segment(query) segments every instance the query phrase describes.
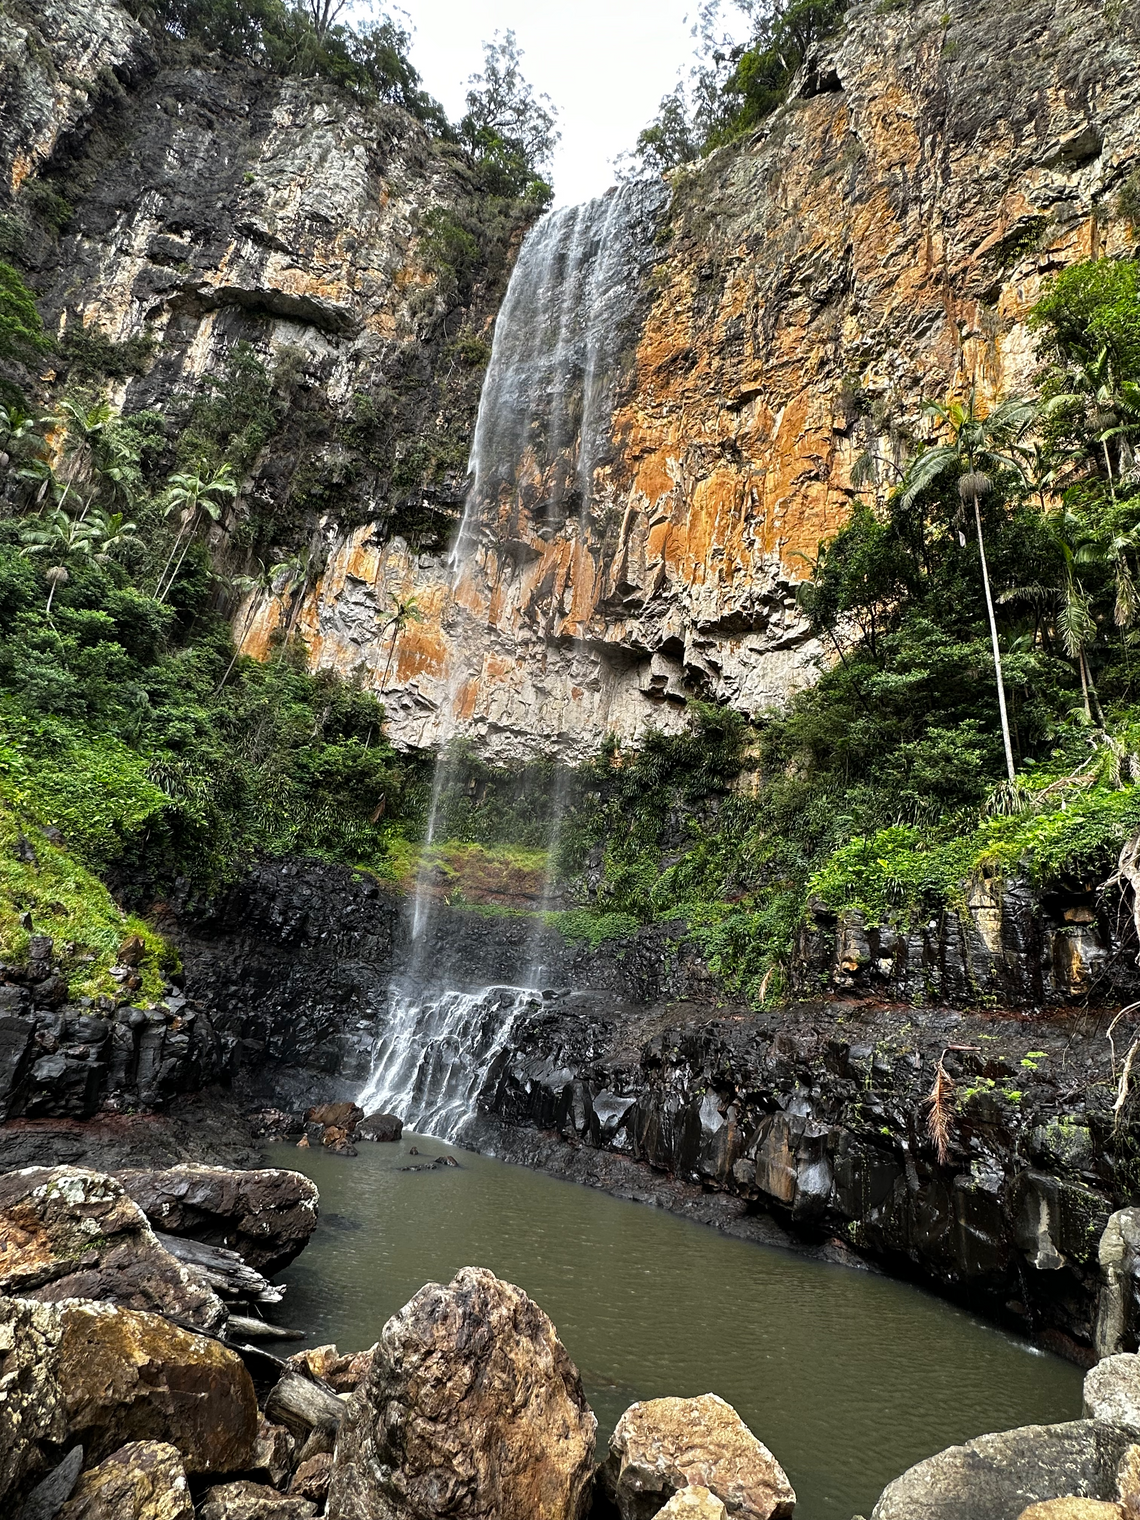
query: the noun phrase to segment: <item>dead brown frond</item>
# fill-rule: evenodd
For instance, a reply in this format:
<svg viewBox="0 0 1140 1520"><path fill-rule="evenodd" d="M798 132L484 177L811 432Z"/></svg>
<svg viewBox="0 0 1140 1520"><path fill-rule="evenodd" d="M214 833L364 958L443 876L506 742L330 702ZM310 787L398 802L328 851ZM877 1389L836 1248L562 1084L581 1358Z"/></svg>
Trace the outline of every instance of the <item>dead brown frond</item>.
<svg viewBox="0 0 1140 1520"><path fill-rule="evenodd" d="M938 1163L944 1166L949 1156L950 1108L955 1085L945 1067L941 1056L937 1065L934 1083L926 1101L928 1108L926 1124L928 1133L935 1146Z"/></svg>
<svg viewBox="0 0 1140 1520"><path fill-rule="evenodd" d="M964 1045L949 1045L943 1049L937 1064L934 1085L924 1101L928 1109L926 1123L927 1133L935 1145L938 1164L944 1165L949 1158L951 1111L955 1084L944 1064L946 1055L951 1052L980 1054L980 1047Z"/></svg>

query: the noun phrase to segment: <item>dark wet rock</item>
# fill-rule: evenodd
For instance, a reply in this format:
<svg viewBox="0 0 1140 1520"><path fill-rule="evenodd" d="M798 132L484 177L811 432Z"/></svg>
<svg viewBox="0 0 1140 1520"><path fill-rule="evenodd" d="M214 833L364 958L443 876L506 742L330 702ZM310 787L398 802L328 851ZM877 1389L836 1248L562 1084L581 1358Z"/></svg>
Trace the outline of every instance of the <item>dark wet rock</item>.
<svg viewBox="0 0 1140 1520"><path fill-rule="evenodd" d="M795 1508L796 1494L777 1460L725 1401L710 1393L696 1398L665 1398L635 1403L622 1415L611 1438L609 1455L600 1472L604 1487L622 1520L650 1520L677 1491L695 1485L710 1490L740 1520L788 1520Z"/></svg>
<svg viewBox="0 0 1140 1520"><path fill-rule="evenodd" d="M263 1414L259 1414L254 1458L252 1465L254 1472L265 1472L272 1486L280 1489L285 1485L296 1463L297 1446L293 1434L285 1426L271 1422Z"/></svg>
<svg viewBox="0 0 1140 1520"><path fill-rule="evenodd" d="M193 1520L193 1503L182 1459L175 1447L166 1442L138 1441L127 1443L81 1476L69 1501L59 1513L58 1520Z"/></svg>
<svg viewBox="0 0 1140 1520"><path fill-rule="evenodd" d="M87 1122L69 1118L14 1119L0 1126L0 1171L26 1167L85 1164L110 1173L123 1169L162 1169L185 1162L217 1164L231 1169L257 1165L260 1158L245 1117L229 1093L209 1088L173 1099L161 1113L101 1113Z"/></svg>
<svg viewBox="0 0 1140 1520"><path fill-rule="evenodd" d="M585 1508L591 1482L596 1422L586 1403L580 1379L546 1314L521 1291L482 1269L464 1268L447 1287L429 1284L386 1324L367 1377L352 1397L335 1446L328 1510L340 1520L372 1520L377 1515L406 1520L446 1511L458 1520L578 1520Z"/></svg>
<svg viewBox="0 0 1140 1520"><path fill-rule="evenodd" d="M103 1300L128 1308L158 1312L212 1332L225 1324L225 1310L206 1275L196 1266L178 1261L161 1244L142 1213L113 1178L84 1169L66 1167L47 1170L36 1168L0 1175L0 1292L50 1302L76 1298Z"/></svg>
<svg viewBox="0 0 1140 1520"><path fill-rule="evenodd" d="M52 1471L33 1488L21 1507L18 1520L55 1520L62 1508L73 1492L83 1464L84 1452L82 1445L77 1444L65 1455Z"/></svg>
<svg viewBox="0 0 1140 1520"><path fill-rule="evenodd" d="M320 1452L300 1463L289 1484L288 1495L310 1500L319 1507L323 1505L328 1493L331 1469L333 1459L331 1453Z"/></svg>
<svg viewBox="0 0 1140 1520"><path fill-rule="evenodd" d="M1097 1249L1110 1217L1133 1193L1132 1169L1140 1109L1113 1116L1110 1051L1094 1020L1027 1021L994 1015L968 1016L938 1008L897 1010L857 1004L799 1005L772 1013L627 1007L576 994L520 1014L479 1104L483 1114L463 1137L480 1148L629 1196L653 1199L744 1234L764 1216L811 1249L842 1252L932 1284L1078 1360L1092 1360L1102 1268ZM942 1054L954 1084L949 1154L941 1163L926 1128L926 1098ZM1135 1289L1127 1252L1115 1270L1127 1308L1110 1349L1137 1349Z"/></svg>
<svg viewBox="0 0 1140 1520"><path fill-rule="evenodd" d="M1016 1520L1030 1504L1071 1495L1110 1502L1117 1498L1117 1471L1122 1457L1135 1440L1135 1431L1102 1421L1083 1420L1049 1426L1031 1426L980 1437L961 1446L952 1447L920 1463L887 1486L872 1512L871 1520Z"/></svg>
<svg viewBox="0 0 1140 1520"><path fill-rule="evenodd" d="M124 1171L117 1174L122 1185L157 1230L234 1250L252 1267L269 1276L285 1268L304 1248L317 1222L319 1194L311 1180L297 1172L263 1168L241 1171L198 1164L155 1171Z"/></svg>
<svg viewBox="0 0 1140 1520"><path fill-rule="evenodd" d="M311 1520L316 1513L316 1504L300 1496L286 1496L269 1487L245 1479L211 1488L205 1495L199 1511L200 1520Z"/></svg>
<svg viewBox="0 0 1140 1520"><path fill-rule="evenodd" d="M355 1138L359 1140L368 1140L383 1143L397 1142L402 1138L403 1126L402 1120L395 1115L377 1112L364 1117L357 1126Z"/></svg>

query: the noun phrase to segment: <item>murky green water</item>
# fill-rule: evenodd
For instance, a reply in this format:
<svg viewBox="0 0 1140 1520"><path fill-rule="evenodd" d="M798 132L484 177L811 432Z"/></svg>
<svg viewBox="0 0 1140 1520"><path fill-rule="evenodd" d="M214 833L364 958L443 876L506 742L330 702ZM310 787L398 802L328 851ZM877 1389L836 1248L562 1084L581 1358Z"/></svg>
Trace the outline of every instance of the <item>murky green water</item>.
<svg viewBox="0 0 1140 1520"><path fill-rule="evenodd" d="M654 1209L460 1151L461 1170L401 1173L411 1143L429 1155L447 1151L442 1142L410 1136L399 1146L361 1145L358 1158L344 1159L282 1145L272 1147L273 1163L305 1171L320 1187L323 1217L309 1247L281 1279L289 1285L281 1317L307 1332L306 1345L335 1341L343 1351L371 1345L385 1322L426 1280L447 1281L461 1265L482 1265L524 1288L550 1314L582 1374L603 1442L622 1411L635 1399L713 1391L728 1400L783 1463L798 1492L797 1520L844 1520L869 1511L883 1485L913 1462L944 1447L991 1429L1077 1417L1082 1379L1075 1367L1026 1347L947 1304L905 1285L734 1240Z"/></svg>

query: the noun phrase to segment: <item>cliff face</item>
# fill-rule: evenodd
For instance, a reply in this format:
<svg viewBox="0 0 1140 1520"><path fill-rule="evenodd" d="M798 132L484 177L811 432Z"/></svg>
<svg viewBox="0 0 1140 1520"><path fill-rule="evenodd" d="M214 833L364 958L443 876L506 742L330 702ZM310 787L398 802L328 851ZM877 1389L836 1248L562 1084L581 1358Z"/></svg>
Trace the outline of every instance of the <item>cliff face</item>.
<svg viewBox="0 0 1140 1520"><path fill-rule="evenodd" d="M639 245L647 267L628 300L605 450L576 510L567 510L556 483L581 468L576 438L524 438L512 490L476 500L473 546L457 567L368 528L330 534L328 571L297 608L271 599L252 608L247 648L261 653L275 628L292 617L319 662L361 671L384 692L396 741L427 744L463 731L494 757L537 751L589 752L609 729L624 737L679 722L685 696L708 694L756 712L807 680L814 648L797 613L794 592L821 540L841 524L850 505L852 465L869 452L883 491L891 485L906 435L922 431L921 402L976 385L982 400L1031 388L1035 357L1024 319L1046 276L1081 257L1132 250L1132 226L1114 213L1117 194L1137 163L1140 91L1134 7L1035 0L1015 9L991 0L854 5L842 37L804 70L796 97L751 140L674 175L671 197ZM416 597L425 620L396 635L384 622L392 598Z"/></svg>
<svg viewBox="0 0 1140 1520"><path fill-rule="evenodd" d="M514 383L494 391L486 426L505 408L515 453L472 493L461 554L451 563L489 338L526 219L522 208L490 210L460 158L396 107L365 105L321 82L285 80L149 35L113 1L44 0L32 13L9 4L0 18L4 210L0 241L27 271L53 327L111 338L116 400L176 415L248 346L273 383L278 421L231 516L215 530L234 570L302 549L308 568L238 609L236 627L247 651L264 656L284 631L306 639L312 659L382 690L396 742L429 745L463 732L492 757L593 751L603 735L679 725L687 696L709 695L756 713L809 679L816 649L797 610L794 592L821 540L845 520L855 461L868 454L886 491L928 399L977 386L983 400L1031 388L1035 360L1024 318L1048 274L1083 256L1132 252L1133 228L1115 205L1138 160L1140 88L1135 7L1064 0L907 0L853 5L842 35L804 69L794 98L751 139L674 175L670 185L544 220L518 312L546 349L522 355ZM393 610L413 597L422 620L394 627ZM556 408L543 380L568 354Z"/></svg>
<svg viewBox="0 0 1140 1520"><path fill-rule="evenodd" d="M252 479L216 537L237 569L252 544L269 559L319 541L319 522L382 524L424 543L442 544L458 511L489 330L523 224L520 206L488 208L462 159L398 107L361 101L323 81L287 79L144 30L113 0L47 0L0 11L0 190L4 255L22 264L51 329L86 341L63 349L55 380L74 379L76 356L102 364L125 411L154 408L177 420L209 388L207 377L233 377L239 344L270 379L278 422L252 466Z"/></svg>

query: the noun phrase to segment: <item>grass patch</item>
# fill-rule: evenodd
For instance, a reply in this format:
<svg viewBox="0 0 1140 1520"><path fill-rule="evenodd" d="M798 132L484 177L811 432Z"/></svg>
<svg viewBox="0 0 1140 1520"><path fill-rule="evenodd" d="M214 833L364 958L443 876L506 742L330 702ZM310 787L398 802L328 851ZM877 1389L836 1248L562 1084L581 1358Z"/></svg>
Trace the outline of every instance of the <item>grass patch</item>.
<svg viewBox="0 0 1140 1520"><path fill-rule="evenodd" d="M71 998L121 994L121 987L108 975L121 943L131 935L141 936L147 951L138 969L143 981L136 1000L139 1004L159 1001L164 993L164 973L177 968L177 954L149 924L119 908L105 885L69 850L51 843L24 817L18 817L9 804L0 801L0 955L8 964L26 964L30 933L47 934L54 938L56 955L68 977ZM29 914L34 928L29 931L21 920Z"/></svg>

